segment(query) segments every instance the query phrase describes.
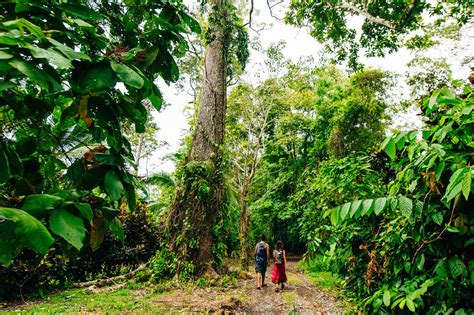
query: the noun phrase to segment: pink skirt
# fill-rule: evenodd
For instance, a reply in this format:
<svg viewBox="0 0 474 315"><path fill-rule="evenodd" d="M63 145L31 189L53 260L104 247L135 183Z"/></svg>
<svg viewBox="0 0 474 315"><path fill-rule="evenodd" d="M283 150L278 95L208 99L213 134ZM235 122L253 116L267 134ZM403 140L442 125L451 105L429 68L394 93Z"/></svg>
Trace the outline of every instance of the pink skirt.
<svg viewBox="0 0 474 315"><path fill-rule="evenodd" d="M282 283L287 281L287 277L286 275L285 268L284 264L274 264L274 267L271 275L271 279L273 283Z"/></svg>

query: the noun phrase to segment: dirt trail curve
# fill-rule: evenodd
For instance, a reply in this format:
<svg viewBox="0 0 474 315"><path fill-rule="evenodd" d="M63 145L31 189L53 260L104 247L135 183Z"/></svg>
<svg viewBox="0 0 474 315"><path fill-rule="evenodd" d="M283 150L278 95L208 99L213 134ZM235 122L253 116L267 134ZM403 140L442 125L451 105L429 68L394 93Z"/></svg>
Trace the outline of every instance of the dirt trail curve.
<svg viewBox="0 0 474 315"><path fill-rule="evenodd" d="M214 312L226 314L290 314L344 314L344 308L341 302L328 292L317 288L311 283L306 275L297 268L297 257L288 260L288 281L283 292L275 292L275 288L270 279L272 266L268 267L266 278L268 285L260 290L256 290L256 279L239 280L237 284L226 288L214 287L177 290L171 295L165 295L156 299L153 303L183 312Z"/></svg>

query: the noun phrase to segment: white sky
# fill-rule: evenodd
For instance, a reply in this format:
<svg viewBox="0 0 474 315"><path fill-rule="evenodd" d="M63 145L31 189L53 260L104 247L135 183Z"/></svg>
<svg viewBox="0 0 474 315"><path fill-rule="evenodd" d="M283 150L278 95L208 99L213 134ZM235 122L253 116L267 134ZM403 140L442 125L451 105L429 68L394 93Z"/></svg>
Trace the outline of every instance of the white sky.
<svg viewBox="0 0 474 315"><path fill-rule="evenodd" d="M157 134L159 141L165 141L170 145L160 149L140 165L140 174L151 174L162 171L171 172L175 169L174 162L165 158L178 150L184 137L188 131L187 116L184 111L192 99L186 92L178 92L176 88L160 83L159 85L165 100L169 105L154 117L160 129ZM310 36L307 29L300 29L283 23L271 17L265 1L261 0L255 0L255 13L258 13L253 18L255 24L264 23L270 29L261 31L259 35L250 30L250 37L259 36L262 47L267 48L269 44L282 40L287 43L283 52L285 57L295 61L304 56L316 56L321 52L322 46L314 38ZM407 63L416 55L402 48L399 52L380 58L361 59L366 65L394 72L403 77ZM252 50L250 58L246 68L248 72L245 77L246 81L254 84L257 80L253 77L253 71L262 67L258 65L263 63L264 57ZM454 67L454 76L458 78L466 78L469 72L468 67ZM430 53L430 57L449 57L450 51L437 50ZM414 113L410 113L396 120L414 121ZM196 1L183 0L192 9ZM362 19L354 19L353 24L361 23ZM283 17L283 12L273 11L278 16ZM469 30L471 37L473 30Z"/></svg>

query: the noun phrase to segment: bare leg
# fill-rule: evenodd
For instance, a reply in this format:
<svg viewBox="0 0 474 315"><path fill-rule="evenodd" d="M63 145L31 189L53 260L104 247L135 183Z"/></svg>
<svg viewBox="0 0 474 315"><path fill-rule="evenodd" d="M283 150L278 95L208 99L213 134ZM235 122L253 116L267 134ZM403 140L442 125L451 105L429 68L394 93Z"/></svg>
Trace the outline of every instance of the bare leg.
<svg viewBox="0 0 474 315"><path fill-rule="evenodd" d="M261 279L262 275L259 273L257 273L257 288L260 288L261 286Z"/></svg>

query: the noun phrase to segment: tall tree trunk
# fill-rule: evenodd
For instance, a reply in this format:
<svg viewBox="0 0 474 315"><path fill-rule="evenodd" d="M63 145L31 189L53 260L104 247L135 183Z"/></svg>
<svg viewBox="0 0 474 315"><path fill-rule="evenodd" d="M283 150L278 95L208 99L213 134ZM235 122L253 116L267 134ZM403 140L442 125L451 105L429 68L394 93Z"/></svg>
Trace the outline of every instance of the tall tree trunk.
<svg viewBox="0 0 474 315"><path fill-rule="evenodd" d="M241 261L241 265L244 270L248 270L248 267L250 262L250 258L249 231L249 216L247 200L247 189L244 187L240 193L240 206L241 210L240 227L240 232L241 252L242 256Z"/></svg>
<svg viewBox="0 0 474 315"><path fill-rule="evenodd" d="M220 21L210 21L210 28L214 39L209 43L205 53L202 90L197 118L197 123L189 153L185 164L182 169L181 185L177 190L168 219L168 227L172 236L171 249L177 253L184 260L194 264L196 275L202 275L211 267L213 238L212 233L213 224L223 202L224 194L224 183L222 171L222 156L220 147L224 141L224 128L226 108L226 79L225 32L224 28L229 17L228 9L223 0L212 0L211 7L219 12L212 12L221 17Z"/></svg>

